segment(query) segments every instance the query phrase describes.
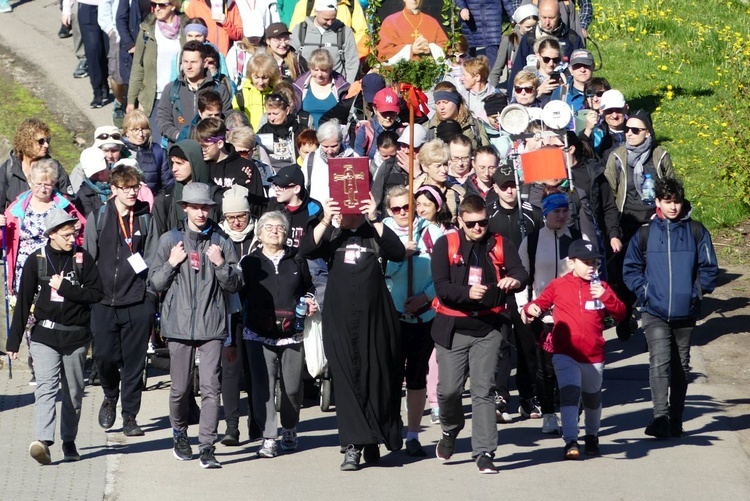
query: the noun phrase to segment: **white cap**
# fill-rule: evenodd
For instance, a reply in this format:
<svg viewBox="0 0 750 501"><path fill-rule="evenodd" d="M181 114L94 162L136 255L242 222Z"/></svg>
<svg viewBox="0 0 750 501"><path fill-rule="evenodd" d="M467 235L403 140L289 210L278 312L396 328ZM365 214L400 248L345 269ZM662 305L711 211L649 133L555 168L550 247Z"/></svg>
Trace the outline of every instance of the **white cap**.
<svg viewBox="0 0 750 501"><path fill-rule="evenodd" d="M248 38L260 38L264 36L265 30L263 24L263 20L261 16L251 16L247 21L243 21L243 35Z"/></svg>
<svg viewBox="0 0 750 501"><path fill-rule="evenodd" d="M113 168L121 166L127 166L135 168L142 172L142 171L136 159L134 158L122 158L116 162L113 166Z"/></svg>
<svg viewBox="0 0 750 501"><path fill-rule="evenodd" d="M338 7L337 6L337 0L315 0L314 10L318 12L337 11Z"/></svg>
<svg viewBox="0 0 750 501"><path fill-rule="evenodd" d="M120 130L115 126L100 126L95 131L94 138L95 138L93 146L97 148L110 144L113 144L121 146L125 146L121 139L122 136ZM101 137L108 136L107 138L98 139Z"/></svg>
<svg viewBox="0 0 750 501"><path fill-rule="evenodd" d="M604 92L600 99L600 108L603 112L609 109L620 109L625 108L626 102L623 94L619 90L611 89Z"/></svg>
<svg viewBox="0 0 750 501"><path fill-rule="evenodd" d="M530 3L519 6L514 12L512 16L514 22L517 24L521 23L524 20L532 16L538 19L539 15L538 8L536 5Z"/></svg>
<svg viewBox="0 0 750 501"><path fill-rule="evenodd" d="M82 150L80 157L80 162L86 177L90 178L96 174L107 169L107 163L104 152L98 147L93 146Z"/></svg>
<svg viewBox="0 0 750 501"><path fill-rule="evenodd" d="M414 124L414 147L417 148L421 147L426 141L427 137L427 130L423 126L419 124ZM408 145L410 140L410 127L408 124L404 129L398 140L398 142Z"/></svg>

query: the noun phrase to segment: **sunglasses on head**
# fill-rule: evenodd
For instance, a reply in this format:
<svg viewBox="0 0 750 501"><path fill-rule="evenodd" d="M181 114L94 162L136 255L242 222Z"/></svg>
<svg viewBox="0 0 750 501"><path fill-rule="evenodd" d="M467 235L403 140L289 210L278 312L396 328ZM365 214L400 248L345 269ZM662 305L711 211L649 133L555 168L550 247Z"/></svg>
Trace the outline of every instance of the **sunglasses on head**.
<svg viewBox="0 0 750 501"><path fill-rule="evenodd" d="M121 140L122 137L120 133L102 133L96 137L96 139L101 140L113 139L116 140Z"/></svg>
<svg viewBox="0 0 750 501"><path fill-rule="evenodd" d="M44 144L48 144L48 146L51 142L51 138L41 138L36 140L39 146L43 146Z"/></svg>
<svg viewBox="0 0 750 501"><path fill-rule="evenodd" d="M514 86L514 89L517 94L526 93L530 94L534 92L534 87L532 86Z"/></svg>
<svg viewBox="0 0 750 501"><path fill-rule="evenodd" d="M405 204L407 205L399 206L394 206L390 207L390 210L395 214L407 213L410 209L410 204Z"/></svg>
<svg viewBox="0 0 750 501"><path fill-rule="evenodd" d="M629 132L635 135L637 135L647 130L646 128L635 127L629 126L625 126L624 130L625 130L626 133Z"/></svg>
<svg viewBox="0 0 750 501"><path fill-rule="evenodd" d="M486 219L481 219L483 220L471 221L464 221L465 226L470 229L473 229L477 224L481 228L483 228L487 226L490 220Z"/></svg>
<svg viewBox="0 0 750 501"><path fill-rule="evenodd" d="M585 93L585 97L590 98L596 97L601 98L605 91L599 91L587 90Z"/></svg>
<svg viewBox="0 0 750 501"><path fill-rule="evenodd" d="M550 64L548 63L553 62L556 64L560 63L562 59L560 56L556 57L551 57L541 56L542 61L546 64Z"/></svg>
<svg viewBox="0 0 750 501"><path fill-rule="evenodd" d="M288 101L283 95L276 93L271 93L273 94L269 94L266 98L266 101L271 101L280 102L287 106L289 106L289 102Z"/></svg>

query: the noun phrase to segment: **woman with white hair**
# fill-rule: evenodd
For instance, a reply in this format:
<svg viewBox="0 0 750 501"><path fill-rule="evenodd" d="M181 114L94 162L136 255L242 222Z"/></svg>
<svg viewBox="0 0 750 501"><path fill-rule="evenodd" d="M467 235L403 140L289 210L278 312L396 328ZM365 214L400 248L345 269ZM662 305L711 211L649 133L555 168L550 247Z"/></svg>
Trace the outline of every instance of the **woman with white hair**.
<svg viewBox="0 0 750 501"><path fill-rule="evenodd" d="M327 200L330 196L328 168L328 158L355 157L355 152L344 143L342 130L338 121L334 119L324 123L317 130L316 136L320 146L303 160L303 172L305 176L305 186L313 199L318 200Z"/></svg>

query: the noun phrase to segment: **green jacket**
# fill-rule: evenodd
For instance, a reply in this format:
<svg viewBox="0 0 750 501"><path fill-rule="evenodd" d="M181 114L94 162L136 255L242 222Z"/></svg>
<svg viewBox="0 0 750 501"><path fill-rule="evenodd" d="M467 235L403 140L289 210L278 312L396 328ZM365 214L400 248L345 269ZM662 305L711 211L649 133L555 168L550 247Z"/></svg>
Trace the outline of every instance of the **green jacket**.
<svg viewBox="0 0 750 501"><path fill-rule="evenodd" d="M136 42L127 98L128 103L141 108L149 117L152 112L156 98L157 90L157 44L155 36L156 20L155 16L150 16L140 24ZM184 29L189 19L186 15L181 13L180 20L182 29L180 35L180 47L186 43Z"/></svg>
<svg viewBox="0 0 750 501"><path fill-rule="evenodd" d="M627 150L625 145L621 145L610 153L604 172L614 194L617 207L620 214L623 212L626 199L627 185L627 177L629 169L627 167ZM647 162L653 164L659 178L675 178L674 171L670 155L665 149L660 146L656 146L653 151L651 156Z"/></svg>

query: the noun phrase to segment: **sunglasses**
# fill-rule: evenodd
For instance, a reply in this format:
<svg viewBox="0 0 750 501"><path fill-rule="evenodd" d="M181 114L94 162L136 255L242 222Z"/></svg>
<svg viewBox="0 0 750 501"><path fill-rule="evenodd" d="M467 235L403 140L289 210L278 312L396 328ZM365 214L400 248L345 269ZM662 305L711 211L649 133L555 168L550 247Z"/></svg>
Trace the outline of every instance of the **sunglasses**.
<svg viewBox="0 0 750 501"><path fill-rule="evenodd" d="M39 146L43 146L45 144L51 144L51 138L41 138L36 140Z"/></svg>
<svg viewBox="0 0 750 501"><path fill-rule="evenodd" d="M96 137L96 139L101 140L113 139L114 140L121 140L122 137L120 133L102 133Z"/></svg>
<svg viewBox="0 0 750 501"><path fill-rule="evenodd" d="M407 204L399 207L398 206L394 206L390 207L390 210L395 214L407 213L410 210L410 206L411 205Z"/></svg>
<svg viewBox="0 0 750 501"><path fill-rule="evenodd" d="M589 90L585 92L585 97L590 98L596 97L601 98L603 95L605 91L591 91Z"/></svg>
<svg viewBox="0 0 750 501"><path fill-rule="evenodd" d="M163 8L167 8L170 4L169 2L165 3L150 2L151 7L154 9Z"/></svg>
<svg viewBox="0 0 750 501"><path fill-rule="evenodd" d="M636 127L626 126L624 129L626 133L629 132L635 135L637 135L647 130L646 128L642 128Z"/></svg>
<svg viewBox="0 0 750 501"><path fill-rule="evenodd" d="M550 64L548 63L553 62L558 65L560 63L562 59L560 56L556 57L551 57L541 56L542 61L546 64Z"/></svg>
<svg viewBox="0 0 750 501"><path fill-rule="evenodd" d="M247 159L251 154L252 150L242 150L236 149L236 151L241 158L243 158Z"/></svg>
<svg viewBox="0 0 750 501"><path fill-rule="evenodd" d="M514 86L514 89L517 94L526 93L531 94L535 91L534 87L530 86Z"/></svg>
<svg viewBox="0 0 750 501"><path fill-rule="evenodd" d="M481 219L483 220L471 221L463 221L465 225L468 229L473 229L477 224L481 228L483 228L487 226L490 220L486 219Z"/></svg>
<svg viewBox="0 0 750 501"><path fill-rule="evenodd" d="M289 102L288 101L283 95L276 93L272 93L266 97L266 101L273 101L283 103L284 105L289 106Z"/></svg>

